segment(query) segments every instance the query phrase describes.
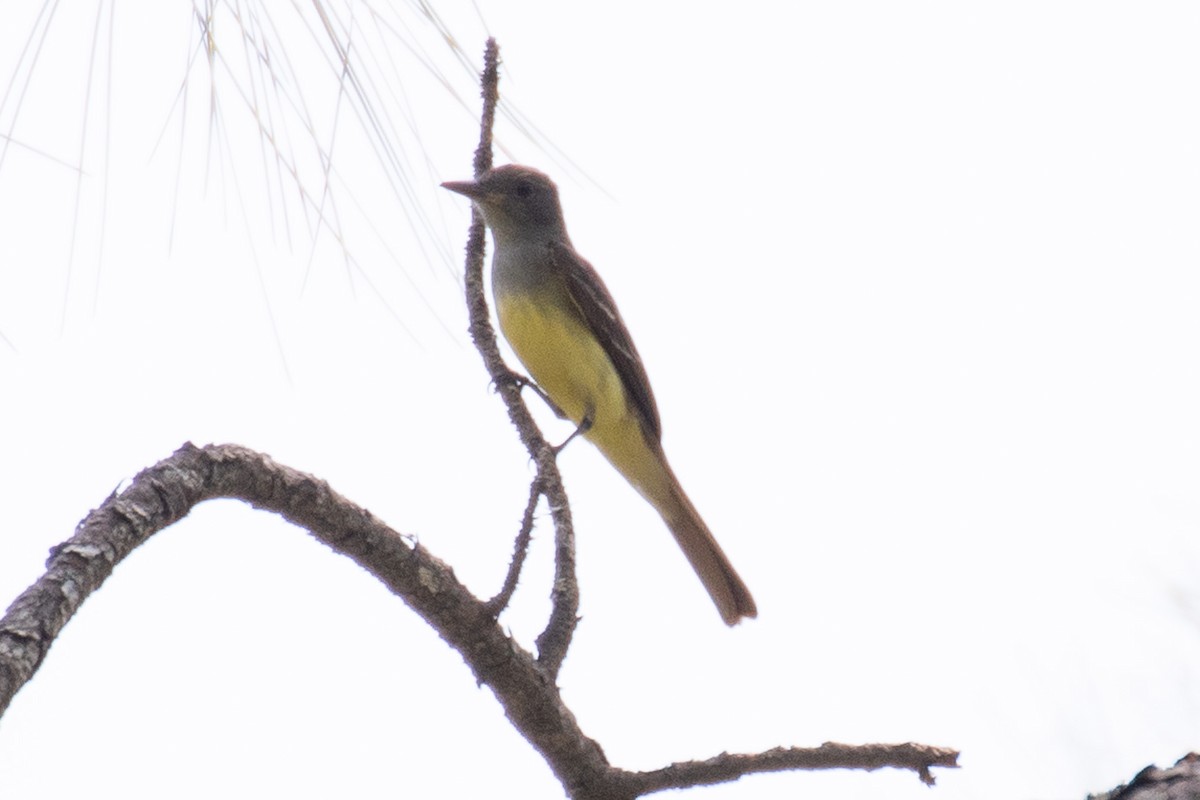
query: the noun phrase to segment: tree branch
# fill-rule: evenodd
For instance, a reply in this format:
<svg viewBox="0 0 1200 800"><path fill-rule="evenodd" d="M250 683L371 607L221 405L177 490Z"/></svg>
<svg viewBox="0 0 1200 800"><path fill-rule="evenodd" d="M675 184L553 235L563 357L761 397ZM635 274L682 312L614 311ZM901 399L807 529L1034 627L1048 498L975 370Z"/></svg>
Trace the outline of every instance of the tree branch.
<svg viewBox="0 0 1200 800"><path fill-rule="evenodd" d="M873 770L885 767L902 768L914 770L925 784L934 785L931 767L957 767L957 751L914 743L855 745L828 742L816 748L777 748L757 754L722 754L706 760L676 763L661 769L647 772L627 773L628 779L636 788L636 797L664 790L729 782L749 774L807 769L852 769Z"/></svg>
<svg viewBox="0 0 1200 800"><path fill-rule="evenodd" d="M466 249L465 288L470 335L521 439L537 468L534 482L547 498L555 531L555 576L551 594L552 610L546 629L537 637L538 661L553 679L557 677L578 621L579 594L575 568L574 532L568 500L552 449L541 434L521 396L521 383L512 379L514 374L503 361L491 323L484 291L483 269L485 249L485 225L478 209L473 208ZM476 178L491 167L494 118L499 97L498 88L499 49L494 39L489 39L486 46L481 81L483 104L480 141L474 156L474 169Z"/></svg>
<svg viewBox="0 0 1200 800"><path fill-rule="evenodd" d="M417 612L461 655L478 681L492 690L513 725L545 759L569 796L583 800L624 800L664 789L727 781L748 773L799 768L876 768L887 766L916 770L928 783L930 766L954 766L955 752L918 745L825 745L814 750L780 749L753 756L722 755L707 761L681 763L653 772L633 773L610 766L600 746L582 732L549 673L522 647L505 634L487 607L459 582L450 568L419 545L394 531L314 477L275 463L265 455L234 445L198 447L188 444L166 459L136 476L126 490L110 497L84 519L71 539L53 549L44 575L16 599L0 623L0 715L7 708L16 692L34 675L59 632L91 593L100 587L120 561L154 534L186 516L195 505L214 498L235 498L276 513L362 566Z"/></svg>
<svg viewBox="0 0 1200 800"><path fill-rule="evenodd" d="M278 464L266 456L236 445L198 447L188 444L160 463L140 473L123 493L111 497L86 517L70 540L53 549L45 574L13 603L0 623L0 714L39 667L55 637L90 594L100 587L118 563L152 535L184 517L198 503L218 497L238 498L257 508L274 511L366 569L422 616L464 659L479 682L491 688L513 724L542 755L565 786L590 785L612 771L599 745L584 735L559 696L553 681L526 651L506 635L484 605L459 582L450 568L419 545L394 531L314 477Z"/></svg>
<svg viewBox="0 0 1200 800"><path fill-rule="evenodd" d="M508 572L499 592L485 604L492 616L498 616L510 601L515 591L531 540L535 512L542 493L540 483L535 479L531 484L530 493L519 531L514 544L514 551Z"/></svg>

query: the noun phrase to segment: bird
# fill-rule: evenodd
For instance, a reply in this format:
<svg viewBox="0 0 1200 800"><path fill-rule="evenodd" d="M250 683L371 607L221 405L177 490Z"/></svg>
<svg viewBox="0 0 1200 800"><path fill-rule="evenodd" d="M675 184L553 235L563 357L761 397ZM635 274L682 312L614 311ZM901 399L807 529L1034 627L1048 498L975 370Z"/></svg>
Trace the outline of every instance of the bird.
<svg viewBox="0 0 1200 800"><path fill-rule="evenodd" d="M575 249L568 235L556 184L544 173L528 166L512 164L492 168L471 181L447 181L441 186L470 199L480 210L495 243L491 276L496 312L501 332L537 386L559 413L577 426L569 441L579 434L596 446L612 465L659 513L714 603L724 622L731 626L758 615L754 599L672 471L663 448L660 416L644 364L610 293L597 271Z"/></svg>

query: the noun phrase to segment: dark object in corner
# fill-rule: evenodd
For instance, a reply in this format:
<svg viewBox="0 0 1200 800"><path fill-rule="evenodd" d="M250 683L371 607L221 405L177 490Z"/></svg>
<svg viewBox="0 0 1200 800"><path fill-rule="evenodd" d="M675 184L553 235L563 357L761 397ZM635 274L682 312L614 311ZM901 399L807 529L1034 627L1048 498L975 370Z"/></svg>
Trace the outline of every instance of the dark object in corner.
<svg viewBox="0 0 1200 800"><path fill-rule="evenodd" d="M1099 795L1088 795L1088 800L1200 800L1200 753L1192 752L1179 759L1170 769L1160 769L1153 765L1147 766L1134 777L1131 782Z"/></svg>

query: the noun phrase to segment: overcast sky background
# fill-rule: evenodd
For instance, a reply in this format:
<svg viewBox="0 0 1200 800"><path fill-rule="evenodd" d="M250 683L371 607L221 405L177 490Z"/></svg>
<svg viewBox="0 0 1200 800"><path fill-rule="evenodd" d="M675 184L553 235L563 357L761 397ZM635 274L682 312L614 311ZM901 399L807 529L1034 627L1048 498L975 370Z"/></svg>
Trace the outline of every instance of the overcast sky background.
<svg viewBox="0 0 1200 800"><path fill-rule="evenodd" d="M560 679L567 702L616 765L633 768L783 745L915 741L962 748L961 771L939 771L935 794L901 772L767 775L691 794L711 798L1082 798L1200 746L1200 48L1200 8L1193 3L917 3L575 4L521 0L464 9L437 8L476 69L488 31L503 47L502 93L547 139L500 122L507 154L557 178L574 243L608 281L652 376L672 465L759 601L760 619L727 630L655 514L587 444L571 445L561 459L577 525L584 618ZM389 162L339 84L310 7L220 6L211 72L187 3L120 5L104 4L59 9L47 28L35 0L17 0L0 34L0 130L0 380L0 596L6 604L39 575L48 550L125 479L189 442L240 442L315 475L442 557L481 596L501 583L532 471L467 339L459 276L468 205L436 184L469 176L478 102L471 76L427 19L408 6L330 5L396 156ZM369 576L290 526L234 502L211 502L134 553L69 625L0 724L0 793L5 797L378 797L561 796L557 782L453 652ZM504 623L528 646L549 609L551 531L543 507L529 568ZM237 20L269 42L277 90L244 50ZM328 194L312 136L332 158ZM535 407L555 440L570 429ZM283 155L263 145L251 105ZM39 60L19 59L31 32Z"/></svg>

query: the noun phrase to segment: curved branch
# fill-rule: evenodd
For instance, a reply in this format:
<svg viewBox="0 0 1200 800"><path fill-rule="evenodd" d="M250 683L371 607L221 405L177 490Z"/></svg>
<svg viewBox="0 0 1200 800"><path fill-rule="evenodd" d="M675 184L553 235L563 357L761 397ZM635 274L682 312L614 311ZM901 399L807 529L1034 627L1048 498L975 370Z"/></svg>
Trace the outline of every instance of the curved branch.
<svg viewBox="0 0 1200 800"><path fill-rule="evenodd" d="M803 768L877 768L888 766L915 770L929 783L931 766L954 766L956 752L914 744L853 746L828 744L816 749L782 748L755 755L722 755L706 761L681 763L652 772L629 772L611 766L597 743L585 735L562 699L554 679L527 651L505 634L486 606L459 582L449 567L418 544L388 528L367 511L334 492L324 481L278 464L265 455L234 445L198 447L187 444L168 458L138 474L125 491L110 497L83 520L72 539L53 549L45 574L17 599L0 622L0 715L41 664L56 636L84 602L108 578L116 564L155 533L184 517L201 501L231 497L281 515L333 549L353 559L414 609L461 655L478 681L491 689L513 725L544 758L571 798L623 800L666 789L729 781L748 773Z"/></svg>
<svg viewBox="0 0 1200 800"><path fill-rule="evenodd" d="M540 483L536 478L531 485L528 501L523 515L520 529L514 543L514 551L508 572L500 590L496 595L487 601L486 606L493 616L498 616L508 604L515 592L520 574L527 556L532 537L535 511L542 494Z"/></svg>
<svg viewBox="0 0 1200 800"><path fill-rule="evenodd" d="M126 490L109 498L83 520L72 539L53 549L45 574L13 602L0 624L0 714L37 670L56 636L89 595L101 586L118 563L155 533L184 517L197 503L216 498L238 498L259 509L274 511L366 569L426 620L462 656L478 681L493 691L512 723L543 756L565 787L603 782L612 770L598 745L583 734L550 678L527 651L506 635L483 603L458 581L450 568L418 544L393 531L367 511L334 492L324 481L278 464L265 455L234 445L198 447L188 444L166 459L140 473Z"/></svg>
<svg viewBox="0 0 1200 800"><path fill-rule="evenodd" d="M537 427L521 396L521 384L503 361L490 319L484 290L483 269L485 246L485 225L479 210L473 207L466 250L465 289L471 337L522 441L537 467L536 483L547 498L555 531L555 574L552 592L552 611L546 628L537 639L538 661L552 678L556 677L566 654L578 620L579 595L575 569L575 551L573 525L566 492L551 448ZM480 140L474 158L475 175L479 176L492 166L493 125L498 98L499 49L494 39L489 39L485 48L484 69L481 78L483 105Z"/></svg>

